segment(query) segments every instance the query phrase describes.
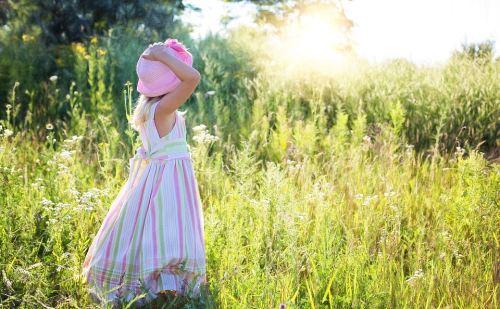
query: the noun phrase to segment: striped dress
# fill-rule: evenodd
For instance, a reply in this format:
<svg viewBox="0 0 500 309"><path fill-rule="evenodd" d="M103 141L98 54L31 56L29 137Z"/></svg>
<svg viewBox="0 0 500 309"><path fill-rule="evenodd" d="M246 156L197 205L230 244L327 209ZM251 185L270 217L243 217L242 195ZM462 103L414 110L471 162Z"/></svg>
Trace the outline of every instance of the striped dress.
<svg viewBox="0 0 500 309"><path fill-rule="evenodd" d="M88 251L82 269L92 297L97 303L104 299L110 303L115 303L117 299L129 301L136 296L149 291L137 304L144 305L157 297L156 293L165 290L176 290L179 294L194 297L199 295L200 285L206 283L205 262L204 229L202 207L191 159L186 140L185 118L175 110L175 125L171 132L160 138L154 122L154 113L159 101L151 105L148 119L140 126L139 131L143 145L130 161L130 173L127 181L112 204ZM113 292L105 293L114 288Z"/></svg>

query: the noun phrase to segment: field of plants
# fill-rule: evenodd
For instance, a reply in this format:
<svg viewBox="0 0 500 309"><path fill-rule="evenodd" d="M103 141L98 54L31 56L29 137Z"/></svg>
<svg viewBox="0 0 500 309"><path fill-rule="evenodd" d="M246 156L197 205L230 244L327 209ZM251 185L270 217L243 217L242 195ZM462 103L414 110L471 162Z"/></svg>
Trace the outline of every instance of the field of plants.
<svg viewBox="0 0 500 309"><path fill-rule="evenodd" d="M464 52L453 55L446 64L425 67L400 59L374 65L355 57L327 60L301 57L299 43L296 53L283 54L290 46L268 43L265 31L241 26L226 37L211 35L196 42L181 27L171 33L143 32L117 27L103 36L89 37L85 42L57 48L56 58L50 60L35 36L10 36L7 31L0 32L0 98L0 207L0 308L100 308L92 303L80 272L86 252L113 200L127 179L128 161L140 145L137 133L127 124L137 96L135 64L148 43L174 37L189 46L202 79L195 93L183 106L190 145L204 209L208 284L200 299L178 297L168 304L152 303L153 308L500 308L500 166L498 162L500 139L500 60L471 56ZM38 76L39 68L55 63L52 75ZM135 303L123 304L123 308L135 308Z"/></svg>

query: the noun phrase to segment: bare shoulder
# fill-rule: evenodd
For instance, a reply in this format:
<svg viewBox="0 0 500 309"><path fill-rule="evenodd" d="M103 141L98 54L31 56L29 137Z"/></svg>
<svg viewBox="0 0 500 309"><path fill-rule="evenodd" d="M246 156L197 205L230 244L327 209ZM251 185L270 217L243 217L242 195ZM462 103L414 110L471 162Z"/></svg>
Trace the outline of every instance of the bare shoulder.
<svg viewBox="0 0 500 309"><path fill-rule="evenodd" d="M158 104L155 110L154 115L154 119L156 119L156 121L169 121L171 118L172 120L175 118L176 110L171 111L170 109L164 109L160 108L161 104Z"/></svg>

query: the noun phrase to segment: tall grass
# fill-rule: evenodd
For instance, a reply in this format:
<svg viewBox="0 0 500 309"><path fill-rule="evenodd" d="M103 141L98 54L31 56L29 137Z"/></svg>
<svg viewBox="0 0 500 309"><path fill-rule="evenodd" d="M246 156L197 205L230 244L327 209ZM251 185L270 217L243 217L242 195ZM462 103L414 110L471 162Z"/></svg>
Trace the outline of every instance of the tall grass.
<svg viewBox="0 0 500 309"><path fill-rule="evenodd" d="M404 116L402 130L419 152L440 152L445 156L453 153L457 146L484 151L490 157L496 157L499 113L499 61L482 62L466 57L451 57L446 64L427 67L419 66L402 59L374 65L357 58L334 62L312 57L294 62L283 55L288 51L279 49L266 41L270 36L263 31L241 27L226 39L216 35L210 35L199 43L190 39L185 29L172 29L163 33L151 32L143 33L133 29L111 29L107 35L67 47L58 47L55 53L59 58L53 60L53 70L46 62L52 59L39 57L37 38L15 39L1 32L9 45L0 45L1 61L4 82L0 88L10 104L15 106L9 118L14 130L29 132L39 140L45 137L44 127L47 121L54 124L56 134L64 139L64 130L77 126L80 118L96 119L101 115L109 118L121 133L127 129L126 113L122 103L124 84L130 81L135 86L137 82L135 68L137 57L150 42L162 40L167 36L177 37L184 41L194 55L194 66L204 75L196 93L185 105L196 113L194 121L211 127L216 124L221 137L231 143L239 144L243 138L248 138L257 122L265 115L273 128L278 105L283 105L292 122L315 118L323 136L334 126L339 112L348 115L348 125L351 129L360 112L366 115L366 123L373 126L390 121L392 106L399 105ZM38 68L45 73L52 72L46 76L37 76ZM0 113L3 119L8 118L4 108ZM137 99L138 94L134 89L132 96ZM51 81L50 76L58 76L57 80Z"/></svg>
<svg viewBox="0 0 500 309"><path fill-rule="evenodd" d="M196 93L187 103L186 125L204 209L209 286L200 300L177 298L171 308L278 308L281 303L291 308L499 308L500 257L499 228L500 167L474 148L484 139L489 148L496 144L498 63L479 65L475 62L455 59L442 67L423 68L401 61L372 66L359 60L332 75L324 73L293 75L270 53L265 53L259 46L242 44L255 33L243 29L227 40L214 35L192 45L196 66L204 76ZM0 203L3 209L0 218L0 304L5 307L81 308L91 306L83 278L78 276L85 254L109 207L126 180L129 159L138 145L137 134L126 127L134 92L125 86L125 102L122 84L133 80L135 55L144 47L133 39L118 47L114 44L119 32L85 45L85 55L75 47L77 78L57 92L60 79L47 82L46 106L31 105L40 111L64 104L70 105L71 120L31 118L40 126L20 130L9 113L3 121L0 139ZM17 94L24 92L22 81L12 92L10 104L30 104Z"/></svg>

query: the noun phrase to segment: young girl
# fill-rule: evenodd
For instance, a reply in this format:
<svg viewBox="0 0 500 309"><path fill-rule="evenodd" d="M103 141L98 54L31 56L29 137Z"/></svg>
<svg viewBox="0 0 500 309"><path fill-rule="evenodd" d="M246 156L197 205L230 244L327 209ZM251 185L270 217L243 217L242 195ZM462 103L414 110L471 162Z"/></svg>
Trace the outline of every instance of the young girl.
<svg viewBox="0 0 500 309"><path fill-rule="evenodd" d="M165 291L193 296L198 296L201 283L206 283L205 266L205 254L202 207L186 138L185 118L177 110L192 94L200 80L200 73L192 67L192 56L178 40L169 39L164 43L154 43L142 54L137 65L137 73L139 77L138 90L141 94L133 115L134 126L139 132L143 145L130 161L130 177L113 203L90 247L83 265L84 274L88 285L96 291L90 293L96 302L103 298L113 304L119 299L129 301L142 293L140 286L149 291L145 299L140 299L138 305L144 305Z"/></svg>

